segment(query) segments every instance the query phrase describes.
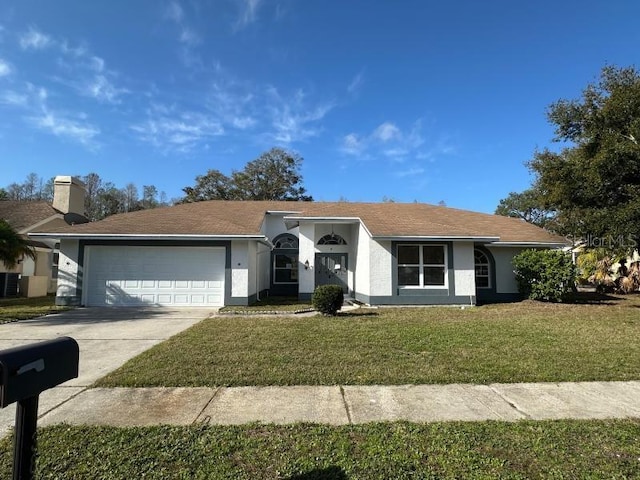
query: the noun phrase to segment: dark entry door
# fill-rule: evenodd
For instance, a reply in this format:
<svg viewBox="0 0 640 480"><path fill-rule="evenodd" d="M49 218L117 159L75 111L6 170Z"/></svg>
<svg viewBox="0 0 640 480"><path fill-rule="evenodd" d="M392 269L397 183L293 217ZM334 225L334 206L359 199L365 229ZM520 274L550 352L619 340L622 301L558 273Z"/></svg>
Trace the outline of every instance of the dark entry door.
<svg viewBox="0 0 640 480"><path fill-rule="evenodd" d="M315 269L315 282L316 286L333 284L342 286L344 293L348 293L348 254L344 253L321 253L316 254Z"/></svg>

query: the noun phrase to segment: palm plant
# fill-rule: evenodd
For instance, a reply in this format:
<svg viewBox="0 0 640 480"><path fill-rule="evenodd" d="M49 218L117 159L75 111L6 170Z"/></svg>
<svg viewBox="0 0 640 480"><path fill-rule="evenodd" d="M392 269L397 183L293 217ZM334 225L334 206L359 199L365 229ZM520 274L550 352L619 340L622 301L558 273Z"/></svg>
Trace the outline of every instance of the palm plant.
<svg viewBox="0 0 640 480"><path fill-rule="evenodd" d="M26 239L15 231L5 220L0 219L0 261L9 269L15 268L21 259L25 256L27 256L35 260L36 256L35 250L31 247Z"/></svg>

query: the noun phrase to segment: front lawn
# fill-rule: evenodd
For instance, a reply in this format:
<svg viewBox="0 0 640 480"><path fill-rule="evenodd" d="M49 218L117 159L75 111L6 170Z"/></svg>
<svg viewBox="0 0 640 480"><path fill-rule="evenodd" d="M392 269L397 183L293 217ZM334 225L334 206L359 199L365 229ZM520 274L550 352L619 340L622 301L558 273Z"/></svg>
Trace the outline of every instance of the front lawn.
<svg viewBox="0 0 640 480"><path fill-rule="evenodd" d="M492 478L513 479L536 478L638 478L640 474L640 423L636 420L581 421L446 423L425 424L385 423L336 427L306 424L287 426L261 425L122 428L110 427L73 427L62 425L40 429L38 440L39 452L36 477L44 479L247 479L330 480L365 479ZM9 439L0 440L0 478L10 478L11 453Z"/></svg>
<svg viewBox="0 0 640 480"><path fill-rule="evenodd" d="M640 379L640 295L613 299L609 304L587 305L563 305L528 302L462 309L456 308L420 308L361 310L337 317L212 317L145 352L98 382L98 386L160 386L396 384L527 382L543 382Z"/></svg>
<svg viewBox="0 0 640 480"><path fill-rule="evenodd" d="M55 296L44 296L46 297L24 298L12 298L0 299L0 324L20 320L34 318L53 313L57 313L70 309L70 307L55 306Z"/></svg>

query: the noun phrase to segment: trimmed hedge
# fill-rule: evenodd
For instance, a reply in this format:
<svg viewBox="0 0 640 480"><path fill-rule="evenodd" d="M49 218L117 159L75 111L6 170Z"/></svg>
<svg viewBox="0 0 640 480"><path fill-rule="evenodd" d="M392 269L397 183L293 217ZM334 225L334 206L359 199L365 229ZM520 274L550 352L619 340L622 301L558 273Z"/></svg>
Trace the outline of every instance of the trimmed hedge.
<svg viewBox="0 0 640 480"><path fill-rule="evenodd" d="M532 250L523 251L514 257L512 262L519 291L529 299L544 301L559 302L566 301L573 292L575 288L576 269L569 254L558 250Z"/></svg>
<svg viewBox="0 0 640 480"><path fill-rule="evenodd" d="M341 286L337 285L324 285L316 287L312 297L312 303L315 309L325 315L335 316L342 306L344 301L344 294Z"/></svg>

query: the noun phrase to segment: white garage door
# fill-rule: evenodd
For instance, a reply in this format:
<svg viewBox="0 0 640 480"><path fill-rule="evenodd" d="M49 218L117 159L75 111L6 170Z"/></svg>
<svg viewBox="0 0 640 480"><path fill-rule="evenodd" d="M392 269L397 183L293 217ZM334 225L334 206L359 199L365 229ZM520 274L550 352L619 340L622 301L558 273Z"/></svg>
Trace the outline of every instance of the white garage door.
<svg viewBox="0 0 640 480"><path fill-rule="evenodd" d="M169 306L222 306L224 302L225 247L146 247L124 246L88 246L85 251L85 265L88 272L84 286L86 290L85 303L91 306L101 306L105 305L122 306L147 304Z"/></svg>

